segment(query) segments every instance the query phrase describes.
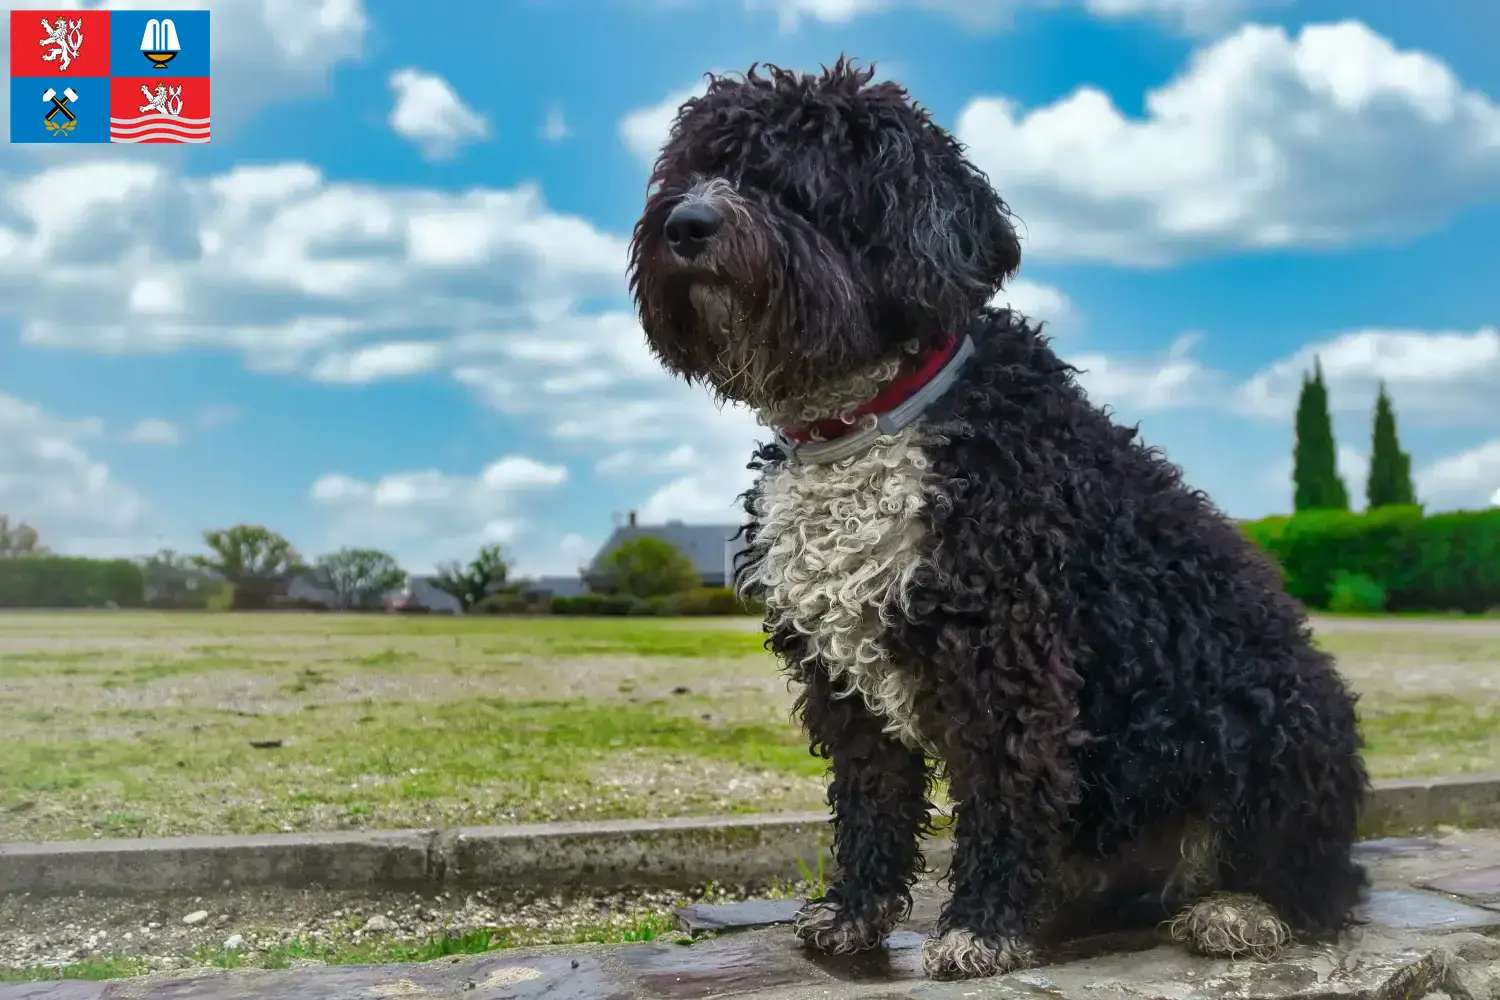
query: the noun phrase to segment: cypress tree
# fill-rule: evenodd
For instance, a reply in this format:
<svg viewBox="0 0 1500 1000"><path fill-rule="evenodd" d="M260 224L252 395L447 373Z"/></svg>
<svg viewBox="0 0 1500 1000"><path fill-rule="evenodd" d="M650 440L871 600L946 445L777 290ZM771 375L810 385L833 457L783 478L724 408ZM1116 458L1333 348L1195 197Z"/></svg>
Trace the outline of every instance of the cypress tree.
<svg viewBox="0 0 1500 1000"><path fill-rule="evenodd" d="M1384 506L1416 504L1416 500L1410 473L1410 456L1401 450L1392 406L1382 381L1378 393L1372 433L1372 446L1366 494L1368 509Z"/></svg>
<svg viewBox="0 0 1500 1000"><path fill-rule="evenodd" d="M1304 374L1296 417L1293 476L1294 486L1294 511L1325 509L1349 510L1347 490L1337 470L1337 453L1328 406L1327 390L1322 375L1320 362L1315 359L1314 376L1310 379Z"/></svg>

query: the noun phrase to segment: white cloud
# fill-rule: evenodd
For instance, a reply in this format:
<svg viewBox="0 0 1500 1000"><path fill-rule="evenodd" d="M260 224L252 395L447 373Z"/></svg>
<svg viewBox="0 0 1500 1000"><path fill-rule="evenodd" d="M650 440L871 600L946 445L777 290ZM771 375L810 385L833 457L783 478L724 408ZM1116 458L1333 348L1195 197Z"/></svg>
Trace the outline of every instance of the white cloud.
<svg viewBox="0 0 1500 1000"><path fill-rule="evenodd" d="M202 430L213 430L237 420L241 415L239 408L228 404L212 404L202 408L195 417L195 423Z"/></svg>
<svg viewBox="0 0 1500 1000"><path fill-rule="evenodd" d="M45 9L209 9L213 66L213 124L215 140L225 137L238 123L263 106L287 98L304 98L323 89L334 65L360 57L369 22L361 0L83 0L55 0ZM120 156L120 150L106 146L72 151L75 156ZM9 114L10 88L0 89L0 119ZM11 147L7 155L47 155L34 147ZM0 46L9 46L9 18L0 21ZM130 159L139 161L151 151L131 148Z"/></svg>
<svg viewBox="0 0 1500 1000"><path fill-rule="evenodd" d="M1304 346L1295 353L1255 374L1236 389L1232 401L1238 411L1268 420L1286 421L1294 412L1304 373L1312 371L1316 359L1322 366L1332 412L1372 414L1379 382L1385 382L1399 421L1429 424L1500 426L1500 411L1494 404L1496 387L1500 382L1500 331L1487 327L1470 332L1373 329L1353 331Z"/></svg>
<svg viewBox="0 0 1500 1000"><path fill-rule="evenodd" d="M126 438L130 443L148 445L176 445L181 439L180 431L172 422L158 418L146 418L141 420L128 431Z"/></svg>
<svg viewBox="0 0 1500 1000"><path fill-rule="evenodd" d="M568 138L571 134L571 130L560 107L552 106L547 109L546 116L539 132L540 136L546 141L552 143L560 142Z"/></svg>
<svg viewBox="0 0 1500 1000"><path fill-rule="evenodd" d="M1145 266L1238 249L1337 246L1368 238L1404 236L1430 229L1458 208L1500 193L1500 107L1482 93L1466 89L1446 64L1423 51L1403 51L1359 21L1306 26L1293 38L1280 27L1250 24L1196 52L1177 77L1146 95L1144 118L1126 118L1102 90L1085 85L1054 104L1026 111L1007 97L976 97L959 114L955 132L1023 221L1028 253Z"/></svg>
<svg viewBox="0 0 1500 1000"><path fill-rule="evenodd" d="M1213 398L1221 377L1190 356L1192 350L1201 337L1193 332L1179 337L1162 356L1144 359L1115 356L1094 352L1063 357L1080 370L1078 380L1095 404L1109 406L1128 413L1143 413L1204 404Z"/></svg>
<svg viewBox="0 0 1500 1000"><path fill-rule="evenodd" d="M360 384L386 379L431 372L441 358L441 345L430 342L389 342L353 351L329 354L312 367L310 376L319 381Z"/></svg>
<svg viewBox="0 0 1500 1000"><path fill-rule="evenodd" d="M457 91L440 75L422 72L413 68L403 68L392 73L388 84L396 98L388 123L396 133L416 145L429 160L450 159L463 146L488 137L491 131L487 120L463 102Z"/></svg>
<svg viewBox="0 0 1500 1000"><path fill-rule="evenodd" d="M57 552L117 555L146 549L139 541L144 535L144 505L135 490L115 480L108 466L90 455L85 447L102 436L102 424L97 420L63 421L14 396L0 394L0 512L36 527L46 545Z"/></svg>
<svg viewBox="0 0 1500 1000"><path fill-rule="evenodd" d="M590 539L578 533L567 533L559 541L551 553L542 553L527 562L527 572L537 576L548 575L570 576L577 573L590 562L602 543Z"/></svg>
<svg viewBox="0 0 1500 1000"><path fill-rule="evenodd" d="M1478 508L1486 505L1486 496L1490 505L1500 505L1500 438L1496 438L1467 451L1438 460L1415 475L1415 484L1419 499L1436 507L1460 508Z"/></svg>
<svg viewBox="0 0 1500 1000"><path fill-rule="evenodd" d="M495 461L473 476L456 475L432 469L388 473L372 482L337 473L323 475L311 486L310 497L329 514L327 544L330 549L345 545L380 545L413 571L425 573L443 561L470 559L481 545L497 543L508 545L516 541L525 522L524 508L526 496L562 486L568 477L566 468L522 456L508 456Z"/></svg>
<svg viewBox="0 0 1500 1000"><path fill-rule="evenodd" d="M629 476L652 475L689 469L701 458L691 444L682 444L668 450L660 452L641 452L634 449L626 449L614 453L597 462L594 469L599 475L614 476Z"/></svg>
<svg viewBox="0 0 1500 1000"><path fill-rule="evenodd" d="M690 440L692 444L669 446L652 454L630 453L636 466L628 471L634 475L673 476L652 491L637 508L642 521L657 523L676 519L689 523L739 523L744 515L735 498L753 483L753 475L746 467L757 442L769 440L771 432L759 425L747 409L737 406L716 407L696 389L682 401L681 410L691 425L677 425L677 431L665 441Z"/></svg>
<svg viewBox="0 0 1500 1000"><path fill-rule="evenodd" d="M619 135L626 148L645 165L652 166L668 136L681 104L690 98L700 96L706 91L706 83L701 82L694 86L672 92L656 104L631 111L623 117L619 124Z"/></svg>
<svg viewBox="0 0 1500 1000"><path fill-rule="evenodd" d="M777 11L783 30L795 30L803 18L838 25L846 24L858 17L905 6L946 15L973 31L991 31L1008 27L1016 11L1025 8L1052 8L1072 5L1081 7L1092 15L1103 19L1152 18L1189 32L1204 32L1216 30L1256 4L1254 0L744 0L748 9L769 9Z"/></svg>
<svg viewBox="0 0 1500 1000"><path fill-rule="evenodd" d="M1025 316L1032 322L1047 322L1051 334L1067 331L1075 326L1079 320L1075 307L1066 294L1054 286L1022 279L1012 281L992 298L990 304L998 308L1009 308Z"/></svg>
<svg viewBox="0 0 1500 1000"><path fill-rule="evenodd" d="M308 371L323 363L318 377L356 381L419 367L434 349L420 345L469 331L511 328L538 330L585 299L623 294L624 240L601 232L584 220L551 212L534 186L453 193L330 182L305 164L244 167L211 177L181 178L155 163L93 162L51 168L6 185L0 224L0 312L16 319L26 342L124 354L213 347L244 352L257 369ZM144 272L176 294L180 310L141 309L136 274ZM50 191L79 190L74 213L52 213Z"/></svg>

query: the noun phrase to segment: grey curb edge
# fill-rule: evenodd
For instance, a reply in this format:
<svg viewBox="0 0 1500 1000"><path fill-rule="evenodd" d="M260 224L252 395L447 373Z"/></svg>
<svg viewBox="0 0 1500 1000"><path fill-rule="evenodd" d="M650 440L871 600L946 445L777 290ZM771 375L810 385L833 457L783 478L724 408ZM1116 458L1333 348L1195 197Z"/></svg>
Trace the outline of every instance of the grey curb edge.
<svg viewBox="0 0 1500 1000"><path fill-rule="evenodd" d="M479 886L552 891L630 887L688 889L713 881L740 886L799 879L803 866L816 870L832 837L826 813L592 822L445 829L78 841L0 845L0 893L119 895L198 892L234 888L412 889ZM1440 826L1500 826L1500 774L1375 782L1362 828L1370 837L1418 833ZM930 867L942 867L949 855L948 840L935 836L924 848Z"/></svg>

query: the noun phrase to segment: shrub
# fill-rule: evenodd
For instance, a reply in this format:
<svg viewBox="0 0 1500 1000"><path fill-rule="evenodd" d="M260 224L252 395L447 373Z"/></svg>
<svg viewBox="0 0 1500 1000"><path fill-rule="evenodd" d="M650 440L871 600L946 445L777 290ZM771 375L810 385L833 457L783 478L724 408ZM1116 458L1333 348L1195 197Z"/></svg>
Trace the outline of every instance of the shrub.
<svg viewBox="0 0 1500 1000"><path fill-rule="evenodd" d="M1289 518L1272 518L1243 525L1248 536L1268 551L1283 570L1287 591L1311 608L1331 608L1338 580L1361 576L1385 592L1385 608L1394 611L1483 611L1500 605L1500 508L1425 516L1420 508L1391 506L1359 514L1335 511L1312 511ZM1352 599L1352 584L1345 583L1343 600Z"/></svg>
<svg viewBox="0 0 1500 1000"><path fill-rule="evenodd" d="M477 602L470 609L470 614L496 615L529 613L533 610L522 594L514 591L506 591L488 595Z"/></svg>
<svg viewBox="0 0 1500 1000"><path fill-rule="evenodd" d="M19 608L75 608L104 607L112 604L121 607L142 607L145 603L145 581L140 566L128 560L105 560L69 557L29 556L0 559L0 607Z"/></svg>
<svg viewBox="0 0 1500 1000"><path fill-rule="evenodd" d="M714 616L763 613L764 608L759 602L743 603L730 588L698 588L684 593L645 598L589 593L569 598L553 598L550 611L555 614L598 616Z"/></svg>
<svg viewBox="0 0 1500 1000"><path fill-rule="evenodd" d="M1338 613L1372 613L1385 611L1388 594L1383 586L1366 576L1339 571L1334 578L1329 601L1329 610Z"/></svg>
<svg viewBox="0 0 1500 1000"><path fill-rule="evenodd" d="M553 613L589 616L621 616L629 614L637 600L626 596L586 593L570 598L554 598L551 605Z"/></svg>
<svg viewBox="0 0 1500 1000"><path fill-rule="evenodd" d="M1427 517L1414 527L1409 543L1410 567L1401 580L1388 584L1391 610L1457 610L1469 613L1480 613L1500 606L1500 507L1482 511L1442 513Z"/></svg>
<svg viewBox="0 0 1500 1000"><path fill-rule="evenodd" d="M192 590L180 589L174 592L158 595L147 600L144 605L152 610L173 611L229 611L233 599L232 588L218 581L209 581Z"/></svg>
<svg viewBox="0 0 1500 1000"><path fill-rule="evenodd" d="M732 588L698 588L684 593L680 598L678 613L684 615L723 616L763 613L763 607L752 607L750 603L741 600Z"/></svg>

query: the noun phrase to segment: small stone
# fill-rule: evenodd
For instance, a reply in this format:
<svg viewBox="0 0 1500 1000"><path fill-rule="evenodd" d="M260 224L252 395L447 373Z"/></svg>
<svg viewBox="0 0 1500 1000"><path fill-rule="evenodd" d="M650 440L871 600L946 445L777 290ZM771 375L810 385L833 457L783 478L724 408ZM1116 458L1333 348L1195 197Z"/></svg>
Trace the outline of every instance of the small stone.
<svg viewBox="0 0 1500 1000"><path fill-rule="evenodd" d="M380 914L376 914L367 921L362 929L367 932L380 932L389 931L393 925L392 921L388 918Z"/></svg>
<svg viewBox="0 0 1500 1000"><path fill-rule="evenodd" d="M182 922L187 925L196 925L206 920L209 915L206 910L197 910L188 914L182 918Z"/></svg>
<svg viewBox="0 0 1500 1000"><path fill-rule="evenodd" d="M234 933L224 940L223 947L226 951L233 951L242 947L244 943L242 935L238 933Z"/></svg>

